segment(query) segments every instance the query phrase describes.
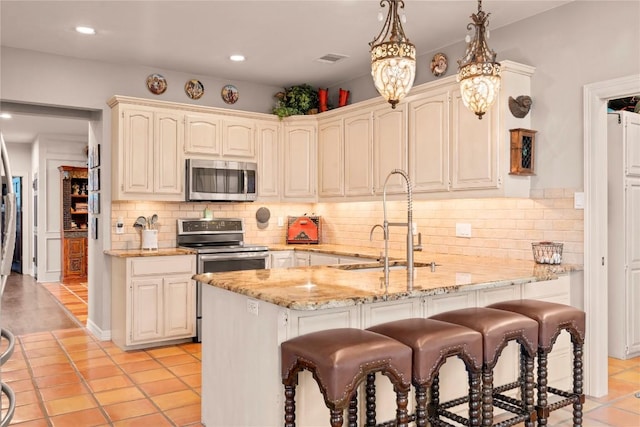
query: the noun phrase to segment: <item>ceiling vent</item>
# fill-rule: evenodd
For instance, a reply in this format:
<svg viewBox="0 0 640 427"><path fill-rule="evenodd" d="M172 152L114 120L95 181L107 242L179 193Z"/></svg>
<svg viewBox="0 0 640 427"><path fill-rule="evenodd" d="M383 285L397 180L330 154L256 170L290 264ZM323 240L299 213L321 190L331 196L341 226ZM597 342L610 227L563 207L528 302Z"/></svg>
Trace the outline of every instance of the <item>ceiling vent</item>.
<svg viewBox="0 0 640 427"><path fill-rule="evenodd" d="M318 62L328 63L332 64L342 60L348 58L348 56L339 54L327 54L317 59Z"/></svg>

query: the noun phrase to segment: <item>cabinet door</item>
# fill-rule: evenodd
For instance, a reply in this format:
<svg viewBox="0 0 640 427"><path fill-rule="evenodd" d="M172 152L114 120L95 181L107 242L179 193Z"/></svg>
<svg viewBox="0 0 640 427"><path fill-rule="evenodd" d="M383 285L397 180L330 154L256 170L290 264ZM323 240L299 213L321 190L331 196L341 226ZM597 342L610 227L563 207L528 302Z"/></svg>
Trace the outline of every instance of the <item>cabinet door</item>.
<svg viewBox="0 0 640 427"><path fill-rule="evenodd" d="M294 252L295 266L298 267L305 267L310 265L310 254L307 252L301 252L296 251Z"/></svg>
<svg viewBox="0 0 640 427"><path fill-rule="evenodd" d="M63 238L63 271L61 281L66 282L71 281L86 280L87 274L87 268L86 251L87 239L81 237L79 238Z"/></svg>
<svg viewBox="0 0 640 427"><path fill-rule="evenodd" d="M323 123L319 125L318 138L318 156L319 172L318 193L320 197L327 196L344 196L344 154L343 131L342 120L338 119L327 123Z"/></svg>
<svg viewBox="0 0 640 427"><path fill-rule="evenodd" d="M449 131L450 113L449 92L444 92L426 96L417 101L410 102L408 106L409 112L409 157L410 161L409 172L416 192L440 191L447 191L449 184L449 147L450 135Z"/></svg>
<svg viewBox="0 0 640 427"><path fill-rule="evenodd" d="M484 188L498 188L497 167L497 160L498 142L497 127L492 121L498 116L495 112L495 105L479 120L477 116L465 107L459 91L454 91L453 96L452 135L452 176L451 189L458 190Z"/></svg>
<svg viewBox="0 0 640 427"><path fill-rule="evenodd" d="M221 154L221 121L217 116L211 115L186 114L185 119L185 154L202 154L206 155L217 156Z"/></svg>
<svg viewBox="0 0 640 427"><path fill-rule="evenodd" d="M640 178L628 178L625 186L626 232L627 235L625 245L626 287L625 292L626 298L626 320L625 320L627 332L626 345L626 352L628 356L637 356L640 352L640 239L640 225L638 219L640 216Z"/></svg>
<svg viewBox="0 0 640 427"><path fill-rule="evenodd" d="M153 112L149 111L132 109L124 109L122 120L122 168L121 174L122 178L121 188L124 193L151 193L153 189L153 165L154 159L153 155L154 149L153 133L154 129L154 119Z"/></svg>
<svg viewBox="0 0 640 427"><path fill-rule="evenodd" d="M163 336L163 291L162 278L157 277L145 279L132 280L131 291L131 320L130 339L132 343L160 340Z"/></svg>
<svg viewBox="0 0 640 427"><path fill-rule="evenodd" d="M223 156L228 157L233 157L246 158L251 160L255 160L255 129L252 121L248 120L231 120L225 119L223 122Z"/></svg>
<svg viewBox="0 0 640 427"><path fill-rule="evenodd" d="M348 196L369 196L373 194L373 174L372 170L373 166L372 153L372 112L365 112L344 119L345 172L345 194Z"/></svg>
<svg viewBox="0 0 640 427"><path fill-rule="evenodd" d="M339 258L338 256L320 253L309 253L309 266L326 265L334 265L339 264Z"/></svg>
<svg viewBox="0 0 640 427"><path fill-rule="evenodd" d="M315 125L305 125L289 124L285 126L284 153L284 197L297 199L312 200L315 196L316 147L315 136Z"/></svg>
<svg viewBox="0 0 640 427"><path fill-rule="evenodd" d="M277 251L275 252L270 252L271 268L273 269L294 267L293 251Z"/></svg>
<svg viewBox="0 0 640 427"><path fill-rule="evenodd" d="M183 184L185 174L183 156L183 115L165 112L157 112L155 118L154 147L154 193L164 194L179 195L183 192Z"/></svg>
<svg viewBox="0 0 640 427"><path fill-rule="evenodd" d="M375 190L376 194L382 194L385 181L390 172L395 169L401 169L407 172L407 123L406 106L402 104L393 109L387 107L374 112L374 138L373 142L374 150L374 178ZM398 175L390 177L387 187L387 194L406 192L406 182Z"/></svg>
<svg viewBox="0 0 640 427"><path fill-rule="evenodd" d="M164 337L168 338L187 337L195 335L195 302L194 283L189 276L165 278L163 282L164 318Z"/></svg>
<svg viewBox="0 0 640 427"><path fill-rule="evenodd" d="M257 180L258 184L258 198L275 198L279 197L280 191L280 162L279 125L271 123L259 123L257 127L257 143L259 155L258 163L259 163Z"/></svg>
<svg viewBox="0 0 640 427"><path fill-rule="evenodd" d="M624 161L625 165L625 173L629 176L640 176L640 115L633 113L627 112L623 114L625 130L623 139L625 147Z"/></svg>

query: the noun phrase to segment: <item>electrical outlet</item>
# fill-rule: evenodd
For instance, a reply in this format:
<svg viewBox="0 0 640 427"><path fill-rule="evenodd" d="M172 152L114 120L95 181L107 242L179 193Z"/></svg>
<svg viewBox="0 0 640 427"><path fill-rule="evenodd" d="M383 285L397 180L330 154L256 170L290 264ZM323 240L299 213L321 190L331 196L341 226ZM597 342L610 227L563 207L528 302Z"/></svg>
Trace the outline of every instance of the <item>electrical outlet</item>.
<svg viewBox="0 0 640 427"><path fill-rule="evenodd" d="M418 227L416 222L412 222L412 235L416 236L418 233Z"/></svg>
<svg viewBox="0 0 640 427"><path fill-rule="evenodd" d="M259 312L259 301L251 299L247 299L247 311L251 314L258 316Z"/></svg>
<svg viewBox="0 0 640 427"><path fill-rule="evenodd" d="M574 209L584 209L584 203L585 201L584 196L584 192L575 192L574 195Z"/></svg>
<svg viewBox="0 0 640 427"><path fill-rule="evenodd" d="M277 220L277 223L278 227L283 227L284 225L284 221L283 217L279 216Z"/></svg>
<svg viewBox="0 0 640 427"><path fill-rule="evenodd" d="M467 223L456 223L456 237L461 237L470 238L471 236L471 224Z"/></svg>
<svg viewBox="0 0 640 427"><path fill-rule="evenodd" d="M124 220L122 217L118 217L115 227L116 228L115 231L116 234L124 234L125 230L124 224Z"/></svg>

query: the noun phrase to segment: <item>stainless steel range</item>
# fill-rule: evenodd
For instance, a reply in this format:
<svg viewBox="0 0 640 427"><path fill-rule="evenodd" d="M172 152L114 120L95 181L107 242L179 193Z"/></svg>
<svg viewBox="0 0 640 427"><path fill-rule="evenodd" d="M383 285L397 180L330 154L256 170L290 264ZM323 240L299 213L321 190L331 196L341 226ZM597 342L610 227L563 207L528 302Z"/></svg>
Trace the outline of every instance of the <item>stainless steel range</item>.
<svg viewBox="0 0 640 427"><path fill-rule="evenodd" d="M268 247L258 245L247 245L244 241L244 224L242 219L230 218L216 218L208 219L203 218L199 219L177 219L177 243L178 247L188 248L197 251L197 273L207 273L259 269L265 269L268 256ZM202 314L202 284L197 282L196 311L197 319L196 326L196 342L201 342Z"/></svg>

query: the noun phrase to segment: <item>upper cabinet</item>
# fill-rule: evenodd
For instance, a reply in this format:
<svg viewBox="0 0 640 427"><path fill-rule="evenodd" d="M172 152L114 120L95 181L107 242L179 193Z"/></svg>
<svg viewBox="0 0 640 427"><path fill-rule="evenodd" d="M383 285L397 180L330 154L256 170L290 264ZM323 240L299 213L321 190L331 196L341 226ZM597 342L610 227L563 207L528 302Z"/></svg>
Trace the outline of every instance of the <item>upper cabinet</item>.
<svg viewBox="0 0 640 427"><path fill-rule="evenodd" d="M221 131L222 125L219 117L211 115L189 113L185 115L185 154L219 156L222 150L221 135Z"/></svg>
<svg viewBox="0 0 640 427"><path fill-rule="evenodd" d="M408 155L407 150L407 105L403 103L392 109L387 106L373 111L374 126L373 133L374 171L375 193L381 196L388 174L396 169L407 170ZM390 176L386 187L387 194L406 192L406 184L399 175Z"/></svg>
<svg viewBox="0 0 640 427"><path fill-rule="evenodd" d="M280 124L267 121L257 121L256 144L258 154L258 169L257 174L258 196L259 200L278 199L280 195L280 181L281 177L280 158L281 151L280 136Z"/></svg>
<svg viewBox="0 0 640 427"><path fill-rule="evenodd" d="M300 201L315 201L316 195L316 167L317 163L316 146L316 133L317 123L315 119L301 119L293 118L284 123L283 164L284 169L283 184L283 198Z"/></svg>
<svg viewBox="0 0 640 427"><path fill-rule="evenodd" d="M117 200L184 200L184 168L183 147L184 142L183 115L179 112L140 105L129 105L116 102L112 107L112 158L113 166L112 199Z"/></svg>
<svg viewBox="0 0 640 427"><path fill-rule="evenodd" d="M408 136L409 156L409 173L416 192L446 191L449 187L449 172L450 110L450 91L446 89L438 89L408 103L409 116L408 121L409 132Z"/></svg>
<svg viewBox="0 0 640 427"><path fill-rule="evenodd" d="M345 177L344 184L345 189L344 193L348 196L371 196L373 193L373 153L372 149L373 133L373 117L370 109L362 109L344 118L344 173Z"/></svg>
<svg viewBox="0 0 640 427"><path fill-rule="evenodd" d="M343 123L342 119L334 119L327 122L320 122L318 126L318 193L319 197L331 197L344 195L344 152Z"/></svg>

